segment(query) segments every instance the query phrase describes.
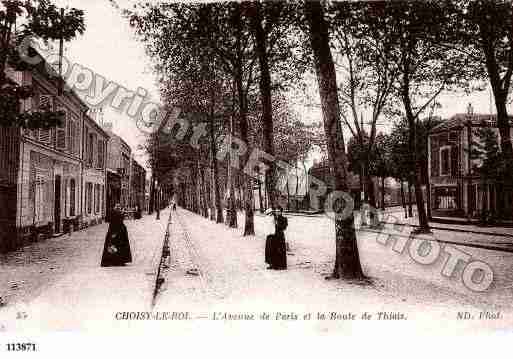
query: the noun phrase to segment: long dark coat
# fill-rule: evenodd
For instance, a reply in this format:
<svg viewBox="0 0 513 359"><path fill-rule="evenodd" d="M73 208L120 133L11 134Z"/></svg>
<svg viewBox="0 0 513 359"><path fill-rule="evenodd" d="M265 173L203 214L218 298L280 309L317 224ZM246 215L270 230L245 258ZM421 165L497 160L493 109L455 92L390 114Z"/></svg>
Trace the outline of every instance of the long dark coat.
<svg viewBox="0 0 513 359"><path fill-rule="evenodd" d="M275 233L267 236L266 240L265 255L265 262L273 269L287 269L287 262L286 247L284 231L287 228L288 222L286 218L280 215L276 216Z"/></svg>
<svg viewBox="0 0 513 359"><path fill-rule="evenodd" d="M128 237L127 229L123 222L123 215L118 211L114 211L111 219L105 241L101 262L101 266L121 266L132 261L132 257ZM117 250L114 254L109 251L109 246L114 246Z"/></svg>

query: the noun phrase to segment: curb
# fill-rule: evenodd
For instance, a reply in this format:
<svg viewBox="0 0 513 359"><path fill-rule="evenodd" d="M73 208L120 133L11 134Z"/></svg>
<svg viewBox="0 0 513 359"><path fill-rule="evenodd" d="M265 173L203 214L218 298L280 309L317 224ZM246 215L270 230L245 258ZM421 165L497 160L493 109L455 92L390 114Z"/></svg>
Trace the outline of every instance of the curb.
<svg viewBox="0 0 513 359"><path fill-rule="evenodd" d="M512 248L482 244L476 243L469 243L453 241L438 239L426 239L428 240L435 241L440 243L449 244L468 247L483 249L496 251L509 253L513 253L513 244L506 244L506 246L511 245ZM363 232L367 232L381 234L385 234L402 237L410 238L411 236L410 234L406 235L404 234L392 233L384 231L380 231L369 229L360 229L357 231Z"/></svg>

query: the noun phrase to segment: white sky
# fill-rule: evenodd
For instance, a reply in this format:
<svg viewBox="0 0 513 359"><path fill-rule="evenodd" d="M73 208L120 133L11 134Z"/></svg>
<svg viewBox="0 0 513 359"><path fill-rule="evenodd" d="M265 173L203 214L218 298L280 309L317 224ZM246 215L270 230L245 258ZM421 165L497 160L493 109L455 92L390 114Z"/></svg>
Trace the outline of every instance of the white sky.
<svg viewBox="0 0 513 359"><path fill-rule="evenodd" d="M129 26L126 19L122 18L118 10L112 7L108 0L54 0L58 6L69 6L84 9L87 27L84 35L67 44L65 55L68 59L87 67L104 76L107 80L115 82L134 92L139 86L148 90L153 101L158 102L159 97L155 82L155 78L150 69L150 61L144 52L143 45L134 38L133 31ZM476 93L472 96L461 95L443 95L439 100L444 107L436 113L445 118L460 112L466 112L466 107L470 101L473 105L475 113L484 113L495 112L494 102L490 103L489 91ZM138 130L133 121L123 114L118 113L110 108L105 108L104 121L113 123L114 132L123 137L132 148L136 159L145 167L147 159L143 151L136 148L144 142L145 137ZM296 102L301 99L295 98L295 102L298 110L305 122L316 121L320 119L319 109L302 106ZM134 0L116 0L121 7L129 7L137 1ZM345 129L346 143L350 132ZM380 127L379 130L387 131L387 127ZM318 89L312 88L315 97ZM511 114L511 105L509 109Z"/></svg>

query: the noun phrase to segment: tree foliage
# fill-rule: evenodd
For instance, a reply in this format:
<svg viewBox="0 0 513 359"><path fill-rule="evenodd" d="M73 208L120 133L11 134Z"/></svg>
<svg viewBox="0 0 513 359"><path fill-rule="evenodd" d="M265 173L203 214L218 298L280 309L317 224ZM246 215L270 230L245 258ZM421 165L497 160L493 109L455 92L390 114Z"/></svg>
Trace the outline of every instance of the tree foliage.
<svg viewBox="0 0 513 359"><path fill-rule="evenodd" d="M0 115L0 126L16 126L24 128L48 128L61 124L63 113L52 109L40 109L22 113L21 102L33 96L33 90L31 86L23 86L10 79L7 75L7 71L22 71L32 69L30 65L22 61L18 53L17 46L24 40L30 37L35 37L44 41L57 40L69 41L85 31L84 16L83 11L75 8L69 8L61 10L49 0L1 0L0 5Z"/></svg>

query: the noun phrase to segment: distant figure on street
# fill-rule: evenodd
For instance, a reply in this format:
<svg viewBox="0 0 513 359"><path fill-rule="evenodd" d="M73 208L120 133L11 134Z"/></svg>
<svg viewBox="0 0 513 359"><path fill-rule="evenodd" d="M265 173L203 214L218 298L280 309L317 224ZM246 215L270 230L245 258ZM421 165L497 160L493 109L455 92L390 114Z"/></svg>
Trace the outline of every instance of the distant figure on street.
<svg viewBox="0 0 513 359"><path fill-rule="evenodd" d="M134 216L135 219L141 219L142 217L142 212L141 208L139 204L136 204Z"/></svg>
<svg viewBox="0 0 513 359"><path fill-rule="evenodd" d="M265 250L265 262L269 265L268 269L282 270L287 269L287 259L285 237L284 232L288 225L288 221L286 217L283 216L283 208L278 207L277 211L272 210L269 214L274 217L275 233L267 236Z"/></svg>
<svg viewBox="0 0 513 359"><path fill-rule="evenodd" d="M113 211L105 241L101 262L101 267L116 266L122 266L132 261L132 257L128 237L127 229L123 222L124 216L119 206L116 206Z"/></svg>

